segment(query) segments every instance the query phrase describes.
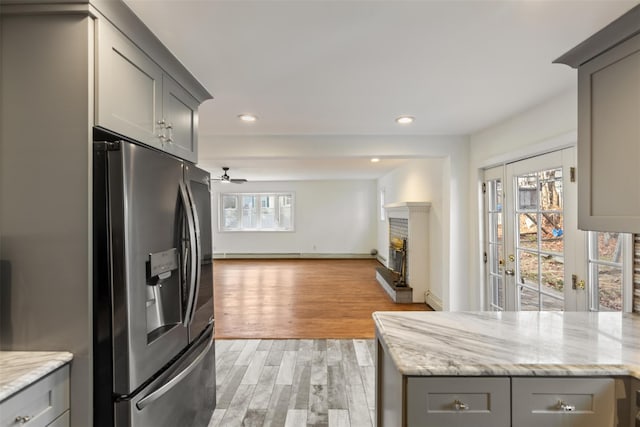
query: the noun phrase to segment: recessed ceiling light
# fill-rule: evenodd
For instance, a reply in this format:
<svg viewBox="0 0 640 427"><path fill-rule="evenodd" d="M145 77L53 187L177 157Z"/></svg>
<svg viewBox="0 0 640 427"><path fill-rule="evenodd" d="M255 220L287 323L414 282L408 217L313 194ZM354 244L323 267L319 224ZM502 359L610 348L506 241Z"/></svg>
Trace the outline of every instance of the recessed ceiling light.
<svg viewBox="0 0 640 427"><path fill-rule="evenodd" d="M414 117L410 116L401 116L397 118L396 117L396 122L400 124L409 124L413 122L414 121Z"/></svg>
<svg viewBox="0 0 640 427"><path fill-rule="evenodd" d="M241 121L246 122L253 122L257 121L257 116L250 114L241 114L237 116Z"/></svg>
<svg viewBox="0 0 640 427"><path fill-rule="evenodd" d="M371 160L369 160L373 163L376 163L380 161L380 159L378 158L371 158Z"/></svg>

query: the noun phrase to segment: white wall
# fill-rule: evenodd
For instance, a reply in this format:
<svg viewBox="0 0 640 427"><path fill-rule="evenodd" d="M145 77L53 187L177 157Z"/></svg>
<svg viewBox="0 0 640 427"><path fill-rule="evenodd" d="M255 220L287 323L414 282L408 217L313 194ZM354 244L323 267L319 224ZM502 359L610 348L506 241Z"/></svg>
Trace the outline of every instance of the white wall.
<svg viewBox="0 0 640 427"><path fill-rule="evenodd" d="M482 207L480 193L480 187L482 180L482 168L497 165L570 146L576 144L577 114L577 92L574 88L503 122L482 130L470 136L470 210L470 228L469 262L471 277L483 278L485 268L480 262L484 244L482 233ZM484 309L484 291L481 282L475 280L470 283L469 292L471 303L471 309Z"/></svg>
<svg viewBox="0 0 640 427"><path fill-rule="evenodd" d="M285 254L292 253L319 254L368 254L376 245L376 182L372 180L332 181L250 182L240 185L213 184L212 192L213 245L215 254L257 254L276 253ZM295 196L295 232L218 232L218 199L221 192L293 192Z"/></svg>
<svg viewBox="0 0 640 427"><path fill-rule="evenodd" d="M443 174L446 159L438 158L432 159L416 159L384 176L378 180L378 193L384 189L385 195L385 203L404 202L411 201L432 203L429 213L429 232L428 237L430 254L425 254L424 262L429 264L429 289L438 299L442 300L445 259L445 254L443 250L443 240L446 233L443 227L443 217L445 209L443 202L444 183ZM384 258L388 258L388 221L381 221L378 213L377 222L377 249Z"/></svg>

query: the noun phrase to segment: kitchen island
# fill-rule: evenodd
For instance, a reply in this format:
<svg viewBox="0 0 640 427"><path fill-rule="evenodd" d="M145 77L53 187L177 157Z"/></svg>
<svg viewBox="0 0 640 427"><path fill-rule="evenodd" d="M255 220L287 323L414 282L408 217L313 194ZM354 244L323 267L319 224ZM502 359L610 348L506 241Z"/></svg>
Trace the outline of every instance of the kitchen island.
<svg viewBox="0 0 640 427"><path fill-rule="evenodd" d="M459 425L488 426L599 426L633 426L633 415L636 409L631 395L640 385L640 316L618 313L531 312L375 312L373 316L376 327L376 402L377 426L455 426Z"/></svg>

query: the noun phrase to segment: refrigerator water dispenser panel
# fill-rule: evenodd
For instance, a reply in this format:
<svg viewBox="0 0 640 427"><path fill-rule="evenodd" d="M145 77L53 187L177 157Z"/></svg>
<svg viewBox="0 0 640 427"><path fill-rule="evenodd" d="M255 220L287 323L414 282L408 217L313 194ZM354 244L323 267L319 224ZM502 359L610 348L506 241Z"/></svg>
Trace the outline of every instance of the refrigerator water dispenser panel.
<svg viewBox="0 0 640 427"><path fill-rule="evenodd" d="M163 252L151 253L149 257L148 285L155 285L171 276L171 271L178 269L178 252L176 248L172 248Z"/></svg>
<svg viewBox="0 0 640 427"><path fill-rule="evenodd" d="M179 266L178 252L175 247L164 251L150 254L147 263L146 311L147 329L147 342L151 343L181 322L181 293L179 279L179 274L172 274Z"/></svg>

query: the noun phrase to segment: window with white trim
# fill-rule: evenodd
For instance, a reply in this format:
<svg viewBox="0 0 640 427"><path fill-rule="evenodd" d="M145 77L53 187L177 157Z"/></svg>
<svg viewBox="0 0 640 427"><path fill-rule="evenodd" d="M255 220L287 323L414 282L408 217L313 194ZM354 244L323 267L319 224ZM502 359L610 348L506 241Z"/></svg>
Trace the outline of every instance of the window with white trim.
<svg viewBox="0 0 640 427"><path fill-rule="evenodd" d="M220 193L219 231L294 231L294 193Z"/></svg>

